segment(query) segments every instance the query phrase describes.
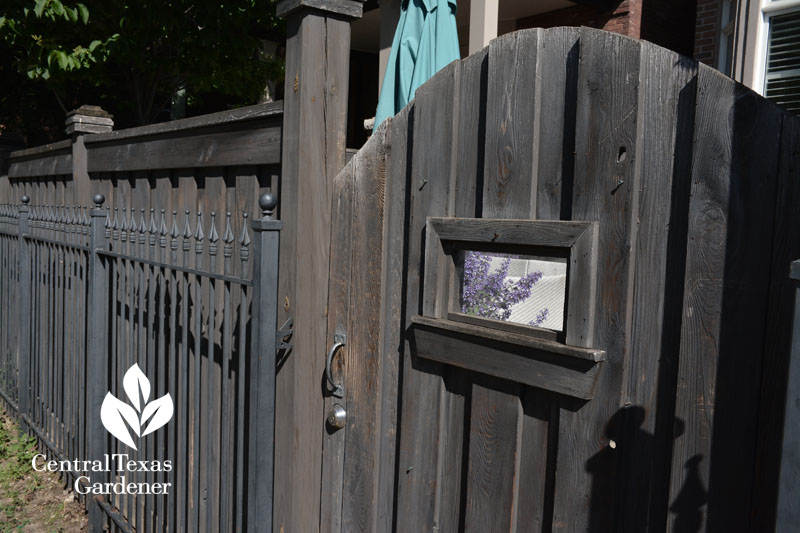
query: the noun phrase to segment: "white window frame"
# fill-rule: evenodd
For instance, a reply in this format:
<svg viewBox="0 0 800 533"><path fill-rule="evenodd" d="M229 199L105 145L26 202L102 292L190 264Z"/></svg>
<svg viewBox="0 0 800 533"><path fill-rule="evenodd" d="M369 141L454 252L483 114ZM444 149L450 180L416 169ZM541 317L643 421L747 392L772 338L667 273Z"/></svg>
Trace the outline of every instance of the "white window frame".
<svg viewBox="0 0 800 533"><path fill-rule="evenodd" d="M780 15L795 11L800 10L800 0L761 0L760 15L758 20L757 41L757 45L754 64L752 89L759 94L763 95L765 91L765 73L766 67L769 30L769 21L773 16Z"/></svg>
<svg viewBox="0 0 800 533"><path fill-rule="evenodd" d="M729 76L733 76L733 57L735 57L735 49L732 50L732 57L728 57L728 47L729 41L734 39L735 35L736 17L736 13L738 2L735 0L722 0L722 12L720 18L720 28L719 45L717 57L717 69L721 72Z"/></svg>

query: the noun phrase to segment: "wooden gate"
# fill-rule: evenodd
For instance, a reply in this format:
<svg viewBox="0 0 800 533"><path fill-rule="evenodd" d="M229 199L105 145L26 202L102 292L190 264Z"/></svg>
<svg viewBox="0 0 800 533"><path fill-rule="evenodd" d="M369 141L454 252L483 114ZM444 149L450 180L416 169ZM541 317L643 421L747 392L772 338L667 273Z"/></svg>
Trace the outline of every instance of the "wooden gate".
<svg viewBox="0 0 800 533"><path fill-rule="evenodd" d="M347 413L343 430L329 426L323 445L322 531L766 531L773 528L791 317L790 260L800 255L800 121L717 71L650 44L591 29L559 28L519 32L501 37L480 52L447 67L417 91L415 101L378 130L335 180L328 340L346 342L333 356L332 381L344 387L341 399L325 384L327 409L339 404ZM464 255L472 250L551 258L567 265L563 332L467 316L460 305Z"/></svg>

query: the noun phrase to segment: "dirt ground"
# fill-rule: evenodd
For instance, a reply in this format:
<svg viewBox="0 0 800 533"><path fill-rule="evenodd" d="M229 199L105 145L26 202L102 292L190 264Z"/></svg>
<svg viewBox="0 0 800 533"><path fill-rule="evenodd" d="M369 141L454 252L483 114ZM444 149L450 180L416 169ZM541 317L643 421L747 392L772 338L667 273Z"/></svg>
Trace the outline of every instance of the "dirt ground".
<svg viewBox="0 0 800 533"><path fill-rule="evenodd" d="M76 532L87 531L87 518L83 507L74 497L72 492L64 481L59 480L57 473L37 472L31 468L31 460L36 451L35 440L20 433L17 424L0 408L0 533L15 532L49 533L54 532Z"/></svg>

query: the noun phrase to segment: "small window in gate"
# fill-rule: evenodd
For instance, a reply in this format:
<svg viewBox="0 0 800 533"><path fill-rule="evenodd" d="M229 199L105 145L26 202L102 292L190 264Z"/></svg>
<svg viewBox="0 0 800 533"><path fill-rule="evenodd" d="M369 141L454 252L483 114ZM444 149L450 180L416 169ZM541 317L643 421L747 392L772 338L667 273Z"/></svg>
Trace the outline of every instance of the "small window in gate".
<svg viewBox="0 0 800 533"><path fill-rule="evenodd" d="M591 342L595 301L595 256L597 236L596 222L453 218L428 218L424 273L423 316L522 335L547 339L574 346L588 346Z"/></svg>
<svg viewBox="0 0 800 533"><path fill-rule="evenodd" d="M559 331L563 331L565 306L567 271L567 257L548 257L470 250L460 250L456 259L460 282L459 312L467 315Z"/></svg>

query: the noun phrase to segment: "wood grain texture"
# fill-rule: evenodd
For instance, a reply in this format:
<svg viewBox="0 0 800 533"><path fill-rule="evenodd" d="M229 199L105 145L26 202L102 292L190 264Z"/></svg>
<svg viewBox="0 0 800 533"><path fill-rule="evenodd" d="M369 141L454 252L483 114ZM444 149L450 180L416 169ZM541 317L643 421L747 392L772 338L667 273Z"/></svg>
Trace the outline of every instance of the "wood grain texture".
<svg viewBox="0 0 800 533"><path fill-rule="evenodd" d="M452 214L457 217L479 217L482 206L485 147L487 90L488 86L488 47L476 53L472 54L461 62L458 107L458 141L456 145L457 158L454 185Z"/></svg>
<svg viewBox="0 0 800 533"><path fill-rule="evenodd" d="M536 204L536 219L570 219L575 155L575 133L577 80L580 41L578 28L553 28L541 31L538 58L541 89L538 94L539 131L535 139L537 187Z"/></svg>
<svg viewBox="0 0 800 533"><path fill-rule="evenodd" d="M376 527L377 531L388 531L392 529L395 519L397 464L396 455L399 438L398 434L400 385L399 381L401 356L403 348L402 332L403 314L403 282L407 216L406 207L409 137L408 106L388 121L385 134L384 146L386 161L386 180L384 198L384 207L382 261L380 342L382 354L382 371L380 391L381 413L379 470Z"/></svg>
<svg viewBox="0 0 800 533"><path fill-rule="evenodd" d="M428 215L446 215L449 202L453 117L454 63L444 69L416 91L415 103L409 112L409 126L413 132L413 138L407 196L411 215L408 231L405 324L409 324L411 316L422 313L423 303L421 289L423 281L421 272L423 268L425 220ZM398 471L397 530L429 530L437 523L436 504L440 489L437 484L439 449L436 443L440 437L440 391L443 386L440 365L413 359L407 337L404 350L403 371L402 416ZM427 406L423 410L416 406Z"/></svg>
<svg viewBox="0 0 800 533"><path fill-rule="evenodd" d="M352 246L353 190L353 179L356 168L356 162L352 160L334 177L332 192L331 261L329 278L328 331L350 332L351 273L353 256ZM343 475L347 427L337 430L326 425L326 431L323 437L323 468L322 473L320 530L324 532L342 532L342 510L343 492L350 490L343 486ZM353 350L351 333L348 337L348 344L341 348L332 362L331 368L334 379L339 383L344 383L345 363L348 354ZM339 404L348 412L347 398L336 398L331 396L329 384L323 383L324 407L326 413L333 409L334 405Z"/></svg>
<svg viewBox="0 0 800 533"><path fill-rule="evenodd" d="M677 361L678 341L675 327L680 323L680 309L676 297L675 284L682 284L682 265L685 259L686 205L688 195L697 66L694 62L644 41L641 50L637 157L634 163L641 189L638 218L640 238L636 240L632 326L630 356L624 364L623 405L631 406L620 448L625 451L620 477L623 488L620 497L627 509L620 520L623 531L646 531L650 522L655 530L663 530L669 459L673 429L671 421L674 392L672 363ZM649 522L650 500L656 507ZM662 422L657 424L657 414L661 410Z"/></svg>
<svg viewBox="0 0 800 533"><path fill-rule="evenodd" d="M766 316L770 265L760 258L771 256L775 201L777 183L780 110L711 69L701 65L698 74L698 90L687 254L676 417L685 421L685 433L675 441L670 498L672 512L668 526L679 524L688 501L704 519L708 531L731 531L747 521L751 502L758 405L758 393L765 328L765 321L751 319ZM724 444L735 438L736 446Z"/></svg>
<svg viewBox="0 0 800 533"><path fill-rule="evenodd" d="M279 276L279 306L278 321L281 325L289 318L295 315L295 290L297 279L297 252L298 238L297 221L299 210L295 207L300 203L298 195L300 158L296 156L301 149L300 134L300 113L301 103L299 91L290 90L285 92L282 139L280 217L284 224L281 234ZM293 500L300 496L295 492L294 459L296 440L293 431L275 431L275 471L274 486L284 489L274 491L273 510L273 530L292 525ZM295 418L295 387L296 359L291 352L282 354L282 362L276 373L276 427L293 427ZM301 47L303 36L300 19L287 19L286 80L299 76L302 58Z"/></svg>
<svg viewBox="0 0 800 533"><path fill-rule="evenodd" d="M111 141L130 140L134 142L140 138L194 130L238 123L245 125L252 121L260 121L276 119L280 120L283 110L283 101L276 101L233 109L205 115L155 124L87 136L87 143L103 143Z"/></svg>
<svg viewBox="0 0 800 533"><path fill-rule="evenodd" d="M510 220L493 218L487 219L430 217L428 221L438 235L439 239L449 241L489 243L496 244L516 244L552 247L571 248L586 231L593 227L593 223L589 222L520 220Z"/></svg>
<svg viewBox="0 0 800 533"><path fill-rule="evenodd" d="M583 399L592 398L600 368L600 361L604 356L603 352L576 349L569 354L546 350L551 347L567 352L563 344L533 338L521 340L519 335L508 333L493 334L491 329L417 316L414 320L413 334L417 356L471 370L477 373L485 374ZM526 343L514 343L519 339Z"/></svg>
<svg viewBox="0 0 800 533"><path fill-rule="evenodd" d="M537 88L536 56L540 30L524 30L493 40L488 47L488 92L486 104L486 123L483 216L497 218L510 215L515 211L519 214L529 214L531 198L536 198L536 180L530 178L533 174L533 132L538 129L538 116L535 112Z"/></svg>
<svg viewBox="0 0 800 533"><path fill-rule="evenodd" d="M614 529L614 491L602 488L613 485L615 456L605 429L617 409L623 362L627 356L632 278L631 249L635 242L634 218L639 184L635 181L633 162L637 156L636 148L639 53L639 42L612 34L582 30L577 92L575 173L572 208L573 220L593 220L599 222L597 273L598 294L594 308L593 343L608 354L594 400L584 405L563 402L559 420L559 442L553 518L553 531L608 531ZM567 343L579 333L573 330L567 332Z"/></svg>
<svg viewBox="0 0 800 533"><path fill-rule="evenodd" d="M12 180L16 178L27 178L43 176L68 175L72 174L72 153L62 153L43 156L35 158L20 160L15 158L10 161L9 171L8 175Z"/></svg>
<svg viewBox="0 0 800 533"><path fill-rule="evenodd" d="M271 164L280 162L281 128L276 119L272 119L267 124L251 123L229 125L213 130L193 130L136 139L115 140L101 143L86 143L88 153L88 168L90 172L138 170L149 170L162 168L203 167L249 164Z"/></svg>
<svg viewBox="0 0 800 533"><path fill-rule="evenodd" d="M469 464L467 478L465 532L496 532L516 530L517 498L519 481L518 477L522 431L522 407L517 384L480 377L473 382L470 430Z"/></svg>
<svg viewBox="0 0 800 533"><path fill-rule="evenodd" d="M288 26L283 152L280 190L283 198L290 198L291 204L284 204L281 215L288 214L282 241L287 237L293 242L294 250L282 250L294 256L281 263L281 276L288 276L279 283L284 296L284 312L294 318L293 350L281 371L278 386L278 427L284 427L284 435L276 445L276 486L286 487L282 494L276 498L274 528L313 532L319 530L324 407L321 395L309 391L318 391L324 368L324 357L330 340L327 329L327 317L330 238L331 182L344 164L344 118L347 102L347 57L341 53L349 49L349 23L343 18L312 10L304 10L291 14ZM302 264L303 276L286 270Z"/></svg>
<svg viewBox="0 0 800 533"><path fill-rule="evenodd" d="M344 479L345 494L342 504L342 531L376 531L380 447L381 406L374 398L381 393L382 364L379 347L381 262L383 207L383 197L385 166L383 143L384 129L378 129L354 159L351 262L349 348L345 355L345 389L347 397L347 434L345 450Z"/></svg>

